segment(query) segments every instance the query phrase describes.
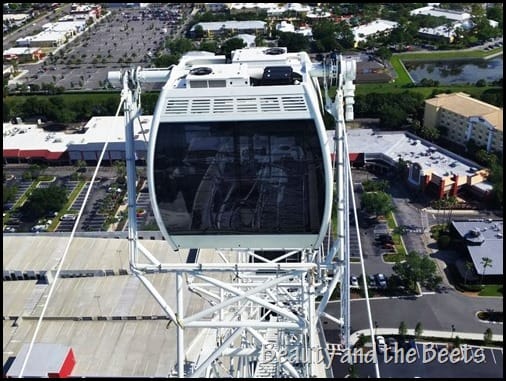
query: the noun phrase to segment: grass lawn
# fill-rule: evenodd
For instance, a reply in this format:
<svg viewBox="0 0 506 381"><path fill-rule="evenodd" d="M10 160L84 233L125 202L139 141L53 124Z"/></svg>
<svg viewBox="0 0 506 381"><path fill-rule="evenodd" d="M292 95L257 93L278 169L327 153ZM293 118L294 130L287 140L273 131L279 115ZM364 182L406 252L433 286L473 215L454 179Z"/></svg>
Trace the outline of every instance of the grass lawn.
<svg viewBox="0 0 506 381"><path fill-rule="evenodd" d="M490 285L485 285L482 290L478 295L481 296L497 296L502 297L503 295L503 285L501 284L494 284Z"/></svg>

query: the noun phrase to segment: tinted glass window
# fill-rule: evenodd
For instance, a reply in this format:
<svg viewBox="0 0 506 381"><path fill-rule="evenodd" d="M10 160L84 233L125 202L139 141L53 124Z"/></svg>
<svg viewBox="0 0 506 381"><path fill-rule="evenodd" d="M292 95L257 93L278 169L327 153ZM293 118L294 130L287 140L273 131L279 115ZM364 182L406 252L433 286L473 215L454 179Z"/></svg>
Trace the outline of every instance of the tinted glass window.
<svg viewBox="0 0 506 381"><path fill-rule="evenodd" d="M161 215L168 232L173 235L196 234L319 234L324 205L324 177L322 153L314 122L310 120L290 120L286 121L259 121L184 123L161 123L156 138L154 172L155 191Z"/></svg>

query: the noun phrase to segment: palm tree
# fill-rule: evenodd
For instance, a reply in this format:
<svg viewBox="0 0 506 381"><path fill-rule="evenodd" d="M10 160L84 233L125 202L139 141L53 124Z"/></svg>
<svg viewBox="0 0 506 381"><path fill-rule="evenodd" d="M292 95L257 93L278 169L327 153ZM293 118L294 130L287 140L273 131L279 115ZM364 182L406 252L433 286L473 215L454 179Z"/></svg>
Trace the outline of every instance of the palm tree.
<svg viewBox="0 0 506 381"><path fill-rule="evenodd" d="M406 336L407 332L407 327L404 321L401 321L399 328L399 337L400 335L403 339Z"/></svg>
<svg viewBox="0 0 506 381"><path fill-rule="evenodd" d="M488 327L484 333L484 344L489 346L492 341L493 337L493 333L491 329L489 328Z"/></svg>
<svg viewBox="0 0 506 381"><path fill-rule="evenodd" d="M466 261L465 264L466 270L464 279L465 283L466 285L467 283L467 276L469 271L472 270L473 266L473 263L469 261Z"/></svg>
<svg viewBox="0 0 506 381"><path fill-rule="evenodd" d="M483 266L483 270L482 275L481 282L483 285L483 278L485 274L486 268L488 267L492 267L492 259L491 259L487 257L482 257L481 265Z"/></svg>
<svg viewBox="0 0 506 381"><path fill-rule="evenodd" d="M416 338L419 339L423 333L423 328L421 322L418 322L415 327L415 330L414 330Z"/></svg>
<svg viewBox="0 0 506 381"><path fill-rule="evenodd" d="M453 208L458 204L458 201L456 197L455 196L451 196L445 201L447 201L447 205L449 209L448 221L448 225L450 225L452 217L453 212Z"/></svg>

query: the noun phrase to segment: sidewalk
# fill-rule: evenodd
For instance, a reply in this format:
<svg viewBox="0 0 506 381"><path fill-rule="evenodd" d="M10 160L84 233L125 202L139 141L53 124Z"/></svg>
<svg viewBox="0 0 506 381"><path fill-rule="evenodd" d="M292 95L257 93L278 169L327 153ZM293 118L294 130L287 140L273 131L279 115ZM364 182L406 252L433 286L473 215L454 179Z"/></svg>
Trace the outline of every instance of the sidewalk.
<svg viewBox="0 0 506 381"><path fill-rule="evenodd" d="M436 337L450 340L458 335L460 339L480 340L484 339L484 333L477 333L457 332L446 331L424 330L423 333L422 338L427 337ZM381 335L386 336L399 334L398 328L376 328L375 331L375 335ZM357 331L350 335L350 344L353 345L356 343L360 334L364 334L366 336L370 336L370 329L365 329L363 330ZM503 342L503 335L493 334L493 341L499 342ZM415 336L414 329L407 329L407 336Z"/></svg>

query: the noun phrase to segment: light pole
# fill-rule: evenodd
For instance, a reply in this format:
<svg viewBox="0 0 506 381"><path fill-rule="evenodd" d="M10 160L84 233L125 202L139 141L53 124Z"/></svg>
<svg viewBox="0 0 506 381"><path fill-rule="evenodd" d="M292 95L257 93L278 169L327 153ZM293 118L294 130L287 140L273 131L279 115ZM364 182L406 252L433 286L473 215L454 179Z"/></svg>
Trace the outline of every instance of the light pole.
<svg viewBox="0 0 506 381"><path fill-rule="evenodd" d="M123 267L121 255L121 250L119 249L117 250L116 251L119 257L120 265L120 269L123 269Z"/></svg>
<svg viewBox="0 0 506 381"><path fill-rule="evenodd" d="M97 303L100 315L102 316L103 314L101 308L100 302L99 299L100 301L100 296L98 295L93 296L96 298Z"/></svg>

